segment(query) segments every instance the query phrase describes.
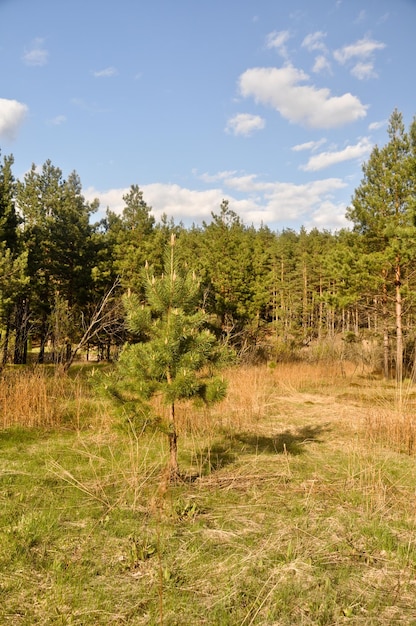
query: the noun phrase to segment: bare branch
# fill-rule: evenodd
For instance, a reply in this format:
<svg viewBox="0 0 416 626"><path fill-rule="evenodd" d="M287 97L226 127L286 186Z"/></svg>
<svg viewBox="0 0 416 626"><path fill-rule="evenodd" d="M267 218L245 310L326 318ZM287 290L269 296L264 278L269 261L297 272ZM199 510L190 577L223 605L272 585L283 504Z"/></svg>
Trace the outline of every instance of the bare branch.
<svg viewBox="0 0 416 626"><path fill-rule="evenodd" d="M101 333L107 333L114 330L114 320L120 318L120 303L118 299L114 298L115 293L120 285L120 280L118 276L113 284L96 306L88 323L83 315L83 324L84 332L76 346L72 348L70 357L66 361L63 368L65 373L70 368L78 352L87 344Z"/></svg>

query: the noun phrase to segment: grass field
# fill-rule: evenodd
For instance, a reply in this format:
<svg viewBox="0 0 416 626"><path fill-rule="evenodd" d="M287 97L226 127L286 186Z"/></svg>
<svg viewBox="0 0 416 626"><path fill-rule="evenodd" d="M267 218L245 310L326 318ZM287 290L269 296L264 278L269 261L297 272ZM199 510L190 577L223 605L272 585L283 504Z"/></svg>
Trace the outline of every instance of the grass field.
<svg viewBox="0 0 416 626"><path fill-rule="evenodd" d="M374 380L351 366L280 364L274 367L241 368L229 371L229 397L209 412L186 406L179 412L179 447L183 481L172 485L165 480L166 436L155 427L133 431L111 412L108 404L92 395L85 372L75 370L69 379L56 378L42 371L6 372L0 388L0 625L230 625L416 625L416 480L414 446L416 389L405 385L399 394L393 383Z"/></svg>

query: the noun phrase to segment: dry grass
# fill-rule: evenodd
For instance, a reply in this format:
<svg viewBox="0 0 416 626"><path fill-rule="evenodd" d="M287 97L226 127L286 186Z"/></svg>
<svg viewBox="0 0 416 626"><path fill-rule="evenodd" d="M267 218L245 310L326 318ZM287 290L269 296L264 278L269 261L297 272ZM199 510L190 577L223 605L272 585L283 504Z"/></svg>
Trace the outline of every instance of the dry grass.
<svg viewBox="0 0 416 626"><path fill-rule="evenodd" d="M355 386L352 392L343 392L343 398L350 402L357 390L360 404L366 407L364 418L364 428L365 436L374 444L380 444L391 450L412 455L416 454L416 387L409 379L398 385L393 381L377 380L371 381L361 381L359 389Z"/></svg>
<svg viewBox="0 0 416 626"><path fill-rule="evenodd" d="M62 379L46 375L44 371L40 369L27 370L23 373L21 369L8 369L3 374L0 385L1 424L3 428L7 428L18 425L24 427L51 427L61 425L62 413L61 407L63 398L67 395L67 386Z"/></svg>
<svg viewBox="0 0 416 626"><path fill-rule="evenodd" d="M5 369L0 378L0 428L7 428L18 426L25 428L48 428L67 427L80 429L99 419L101 408L97 398L93 397L83 376L78 374L72 377L64 376L48 367L22 367Z"/></svg>
<svg viewBox="0 0 416 626"><path fill-rule="evenodd" d="M392 449L411 455L416 454L416 428L415 403L410 401L403 405L392 406L387 403L383 406L369 409L366 418L366 429L369 439L375 442L380 442Z"/></svg>
<svg viewBox="0 0 416 626"><path fill-rule="evenodd" d="M0 568L4 574L0 583L0 623L30 626L37 624L182 626L186 624L221 626L311 626L416 624L416 531L414 458L399 452L392 425L383 432L389 414L400 431L399 415L411 415L412 387L398 397L394 385L366 377L347 364L321 365L301 364L238 368L225 373L229 381L228 398L210 411L178 406L180 463L186 475L183 483L171 485L162 480L167 434L150 429L139 431L110 428L114 419L103 404L96 408L82 376L64 381L35 371L26 372L28 385L38 386L37 396L13 371L0 392L10 410L24 392L25 410L15 411L12 426L21 418L24 426L54 426L54 430L40 436L36 429L13 429L0 431ZM25 414L33 410L28 398L36 409L37 421L27 421ZM77 424L93 424L95 428L79 429ZM56 429L61 424L72 425L74 429Z"/></svg>
<svg viewBox="0 0 416 626"><path fill-rule="evenodd" d="M337 415L343 420L346 407L356 406L355 414L348 416L348 427L364 428L365 435L373 442L378 442L395 451L402 452L412 455L416 453L416 390L414 384L407 381L398 388L395 383L375 379L364 371L357 372L356 366L351 363L339 363L311 364L305 363L279 364L274 367L241 368L228 374L230 382L227 398L213 414L216 425L237 429L258 429L260 422L264 428L266 415L274 423L284 423L285 404L291 404L293 414L293 404L318 403L322 406L321 415L333 412L332 403L337 402Z"/></svg>
<svg viewBox="0 0 416 626"><path fill-rule="evenodd" d="M373 442L383 442L395 450L411 454L416 453L416 391L411 383L405 383L398 389L395 384L372 379L363 372L358 373L355 365L349 362L312 364L306 362L253 367L247 366L227 371L223 374L229 382L228 394L223 402L211 409L196 409L194 405L185 403L178 410L178 428L181 433L195 438L196 442L204 437L215 437L219 430L248 432L269 429L271 422L275 428L284 425L285 404L314 403L329 404L335 399L342 405L356 404L358 422L364 422L366 435ZM81 372L73 377L55 375L50 368L37 367L24 369L11 368L4 371L0 380L0 428L9 428L13 426L51 428L64 426L79 429L91 426L105 431L113 419L108 413L108 408L90 391L85 375ZM167 408L156 398L153 407L156 414L163 415Z"/></svg>

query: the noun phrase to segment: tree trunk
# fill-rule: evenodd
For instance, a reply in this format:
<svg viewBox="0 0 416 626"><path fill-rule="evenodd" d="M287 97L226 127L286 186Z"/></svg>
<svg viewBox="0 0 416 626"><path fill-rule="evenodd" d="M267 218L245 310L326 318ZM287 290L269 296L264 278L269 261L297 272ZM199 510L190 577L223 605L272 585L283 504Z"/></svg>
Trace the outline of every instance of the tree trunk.
<svg viewBox="0 0 416 626"><path fill-rule="evenodd" d="M401 285L401 268L398 258L395 271L395 303L396 325L396 379L399 384L403 379L403 343L402 320L402 310Z"/></svg>
<svg viewBox="0 0 416 626"><path fill-rule="evenodd" d="M27 347L28 335L29 313L29 303L27 299L23 297L17 305L16 311L15 324L16 331L15 336L14 359L14 364L26 364L27 360Z"/></svg>
<svg viewBox="0 0 416 626"><path fill-rule="evenodd" d="M307 335L308 329L308 280L306 263L307 262L303 261L302 273L303 277L303 283L302 306L302 325L303 335L304 339Z"/></svg>
<svg viewBox="0 0 416 626"><path fill-rule="evenodd" d="M287 308L286 304L284 288L285 282L285 271L284 260L282 257L281 261L280 282L280 306L281 310L280 317L280 324L281 328L284 332L283 333L283 338L285 342L287 337L288 322L288 318L286 310Z"/></svg>
<svg viewBox="0 0 416 626"><path fill-rule="evenodd" d="M387 294L386 273L387 272L383 271L383 276L384 280L383 285L382 310L383 328L383 374L385 379L388 379L390 371L389 364L389 358L390 354L389 345L388 320L387 301Z"/></svg>
<svg viewBox="0 0 416 626"><path fill-rule="evenodd" d="M46 341L47 343L47 316L46 311L43 311L42 316L41 332L40 347L37 361L39 365L44 363Z"/></svg>
<svg viewBox="0 0 416 626"><path fill-rule="evenodd" d="M389 340L388 329L385 323L383 331L383 375L386 380L389 379Z"/></svg>
<svg viewBox="0 0 416 626"><path fill-rule="evenodd" d="M8 360L9 343L10 333L11 322L10 317L10 311L7 316L6 326L5 331L5 335L2 348L3 350L2 362L2 366L5 366Z"/></svg>
<svg viewBox="0 0 416 626"><path fill-rule="evenodd" d="M173 402L170 407L169 424L168 439L169 437L169 462L168 467L170 481L176 480L179 476L178 454L177 441L178 436L176 430L175 411L175 407Z"/></svg>
<svg viewBox="0 0 416 626"><path fill-rule="evenodd" d="M319 289L319 311L318 332L318 339L321 339L322 335L323 323L323 289L322 276L320 276Z"/></svg>

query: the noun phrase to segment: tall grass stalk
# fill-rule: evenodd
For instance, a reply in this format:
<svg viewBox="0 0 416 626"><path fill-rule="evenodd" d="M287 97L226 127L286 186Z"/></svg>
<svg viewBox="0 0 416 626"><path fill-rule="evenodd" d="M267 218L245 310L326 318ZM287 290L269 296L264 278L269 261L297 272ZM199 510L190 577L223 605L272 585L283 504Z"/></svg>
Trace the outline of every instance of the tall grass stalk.
<svg viewBox="0 0 416 626"><path fill-rule="evenodd" d="M394 385L386 386L384 395L379 398L377 404L369 409L366 421L367 434L373 441L377 441L394 450L412 455L416 454L416 389L413 382L407 380Z"/></svg>
<svg viewBox="0 0 416 626"><path fill-rule="evenodd" d="M0 378L0 428L20 427L25 428L48 428L67 427L80 430L99 419L102 413L99 401L92 396L82 375L72 377L54 375L54 370L48 367L24 367L4 369Z"/></svg>
<svg viewBox="0 0 416 626"><path fill-rule="evenodd" d="M9 369L4 372L0 381L0 416L2 427L7 428L12 426L31 427L54 427L61 424L63 415L62 408L62 401L67 395L67 383L62 379L47 375L40 369Z"/></svg>

